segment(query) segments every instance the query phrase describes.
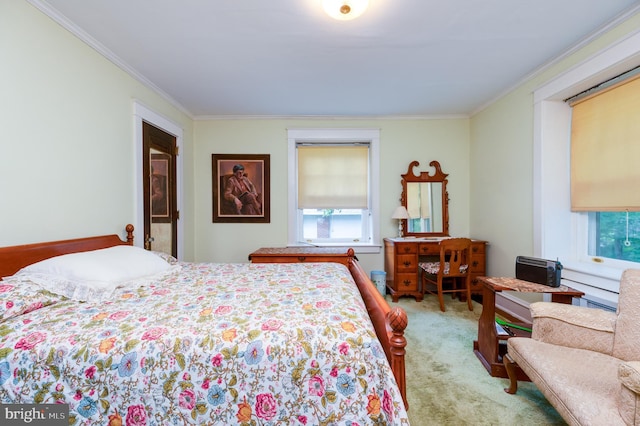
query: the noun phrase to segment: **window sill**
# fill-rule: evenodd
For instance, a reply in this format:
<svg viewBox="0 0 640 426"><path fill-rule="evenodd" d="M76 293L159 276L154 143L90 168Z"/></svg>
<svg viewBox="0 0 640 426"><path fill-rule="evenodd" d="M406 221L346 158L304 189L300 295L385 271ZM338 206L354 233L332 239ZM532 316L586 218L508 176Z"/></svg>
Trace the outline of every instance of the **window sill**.
<svg viewBox="0 0 640 426"><path fill-rule="evenodd" d="M563 269L562 274L563 284L585 293L585 297L594 296L617 303L617 297L619 290L619 284L622 271L621 269L609 267L602 265L596 265L585 262L573 261L563 262Z"/></svg>

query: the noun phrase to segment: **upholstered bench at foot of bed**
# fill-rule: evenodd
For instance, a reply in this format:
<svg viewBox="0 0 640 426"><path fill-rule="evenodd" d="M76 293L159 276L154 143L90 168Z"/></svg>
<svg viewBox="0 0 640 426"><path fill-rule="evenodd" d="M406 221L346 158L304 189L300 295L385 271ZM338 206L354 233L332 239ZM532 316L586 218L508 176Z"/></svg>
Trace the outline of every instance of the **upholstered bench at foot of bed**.
<svg viewBox="0 0 640 426"><path fill-rule="evenodd" d="M512 338L507 341L509 355L527 375L559 413L570 425L625 425L618 408L621 395L621 384L618 378L618 370L622 360L598 352L550 344L527 338Z"/></svg>

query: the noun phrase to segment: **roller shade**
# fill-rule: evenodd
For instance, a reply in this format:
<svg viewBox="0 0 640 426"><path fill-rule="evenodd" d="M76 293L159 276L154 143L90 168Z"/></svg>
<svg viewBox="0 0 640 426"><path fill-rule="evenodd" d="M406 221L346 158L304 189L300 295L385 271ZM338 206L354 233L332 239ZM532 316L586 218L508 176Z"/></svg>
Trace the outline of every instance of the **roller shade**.
<svg viewBox="0 0 640 426"><path fill-rule="evenodd" d="M636 75L613 86L573 103L571 132L571 211L640 211L640 110L640 75Z"/></svg>
<svg viewBox="0 0 640 426"><path fill-rule="evenodd" d="M298 208L319 209L339 208L368 209L368 203L369 149L368 144L350 145L343 146L339 145L322 146L314 145L297 145L298 195Z"/></svg>

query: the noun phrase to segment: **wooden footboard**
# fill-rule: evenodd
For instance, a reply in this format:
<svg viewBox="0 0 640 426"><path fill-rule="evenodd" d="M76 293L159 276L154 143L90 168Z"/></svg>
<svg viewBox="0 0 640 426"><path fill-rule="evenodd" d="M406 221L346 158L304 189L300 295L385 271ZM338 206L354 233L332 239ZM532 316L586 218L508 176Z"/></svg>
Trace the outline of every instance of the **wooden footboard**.
<svg viewBox="0 0 640 426"><path fill-rule="evenodd" d="M400 307L391 308L385 299L380 293L355 258L353 249L348 249L348 255L350 259L348 267L355 281L358 286L379 339L382 344L393 371L406 408L409 409L406 397L405 348L407 343L404 334L408 321L406 312Z"/></svg>

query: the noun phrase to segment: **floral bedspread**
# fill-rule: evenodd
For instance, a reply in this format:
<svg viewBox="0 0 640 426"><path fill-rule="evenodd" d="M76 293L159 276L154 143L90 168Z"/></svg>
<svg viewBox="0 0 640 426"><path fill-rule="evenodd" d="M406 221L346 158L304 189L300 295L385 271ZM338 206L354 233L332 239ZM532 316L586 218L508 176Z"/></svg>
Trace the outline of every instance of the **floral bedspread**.
<svg viewBox="0 0 640 426"><path fill-rule="evenodd" d="M0 321L0 403L67 403L70 407L70 424L129 425L173 425L196 424L221 425L330 425L409 424L399 390L354 282L345 266L331 263L277 264L230 264L180 263L182 270L155 284L117 290L113 301L101 304L84 303L58 298L49 305L42 303L25 313ZM0 303L13 305L19 302L5 299L0 288Z"/></svg>

